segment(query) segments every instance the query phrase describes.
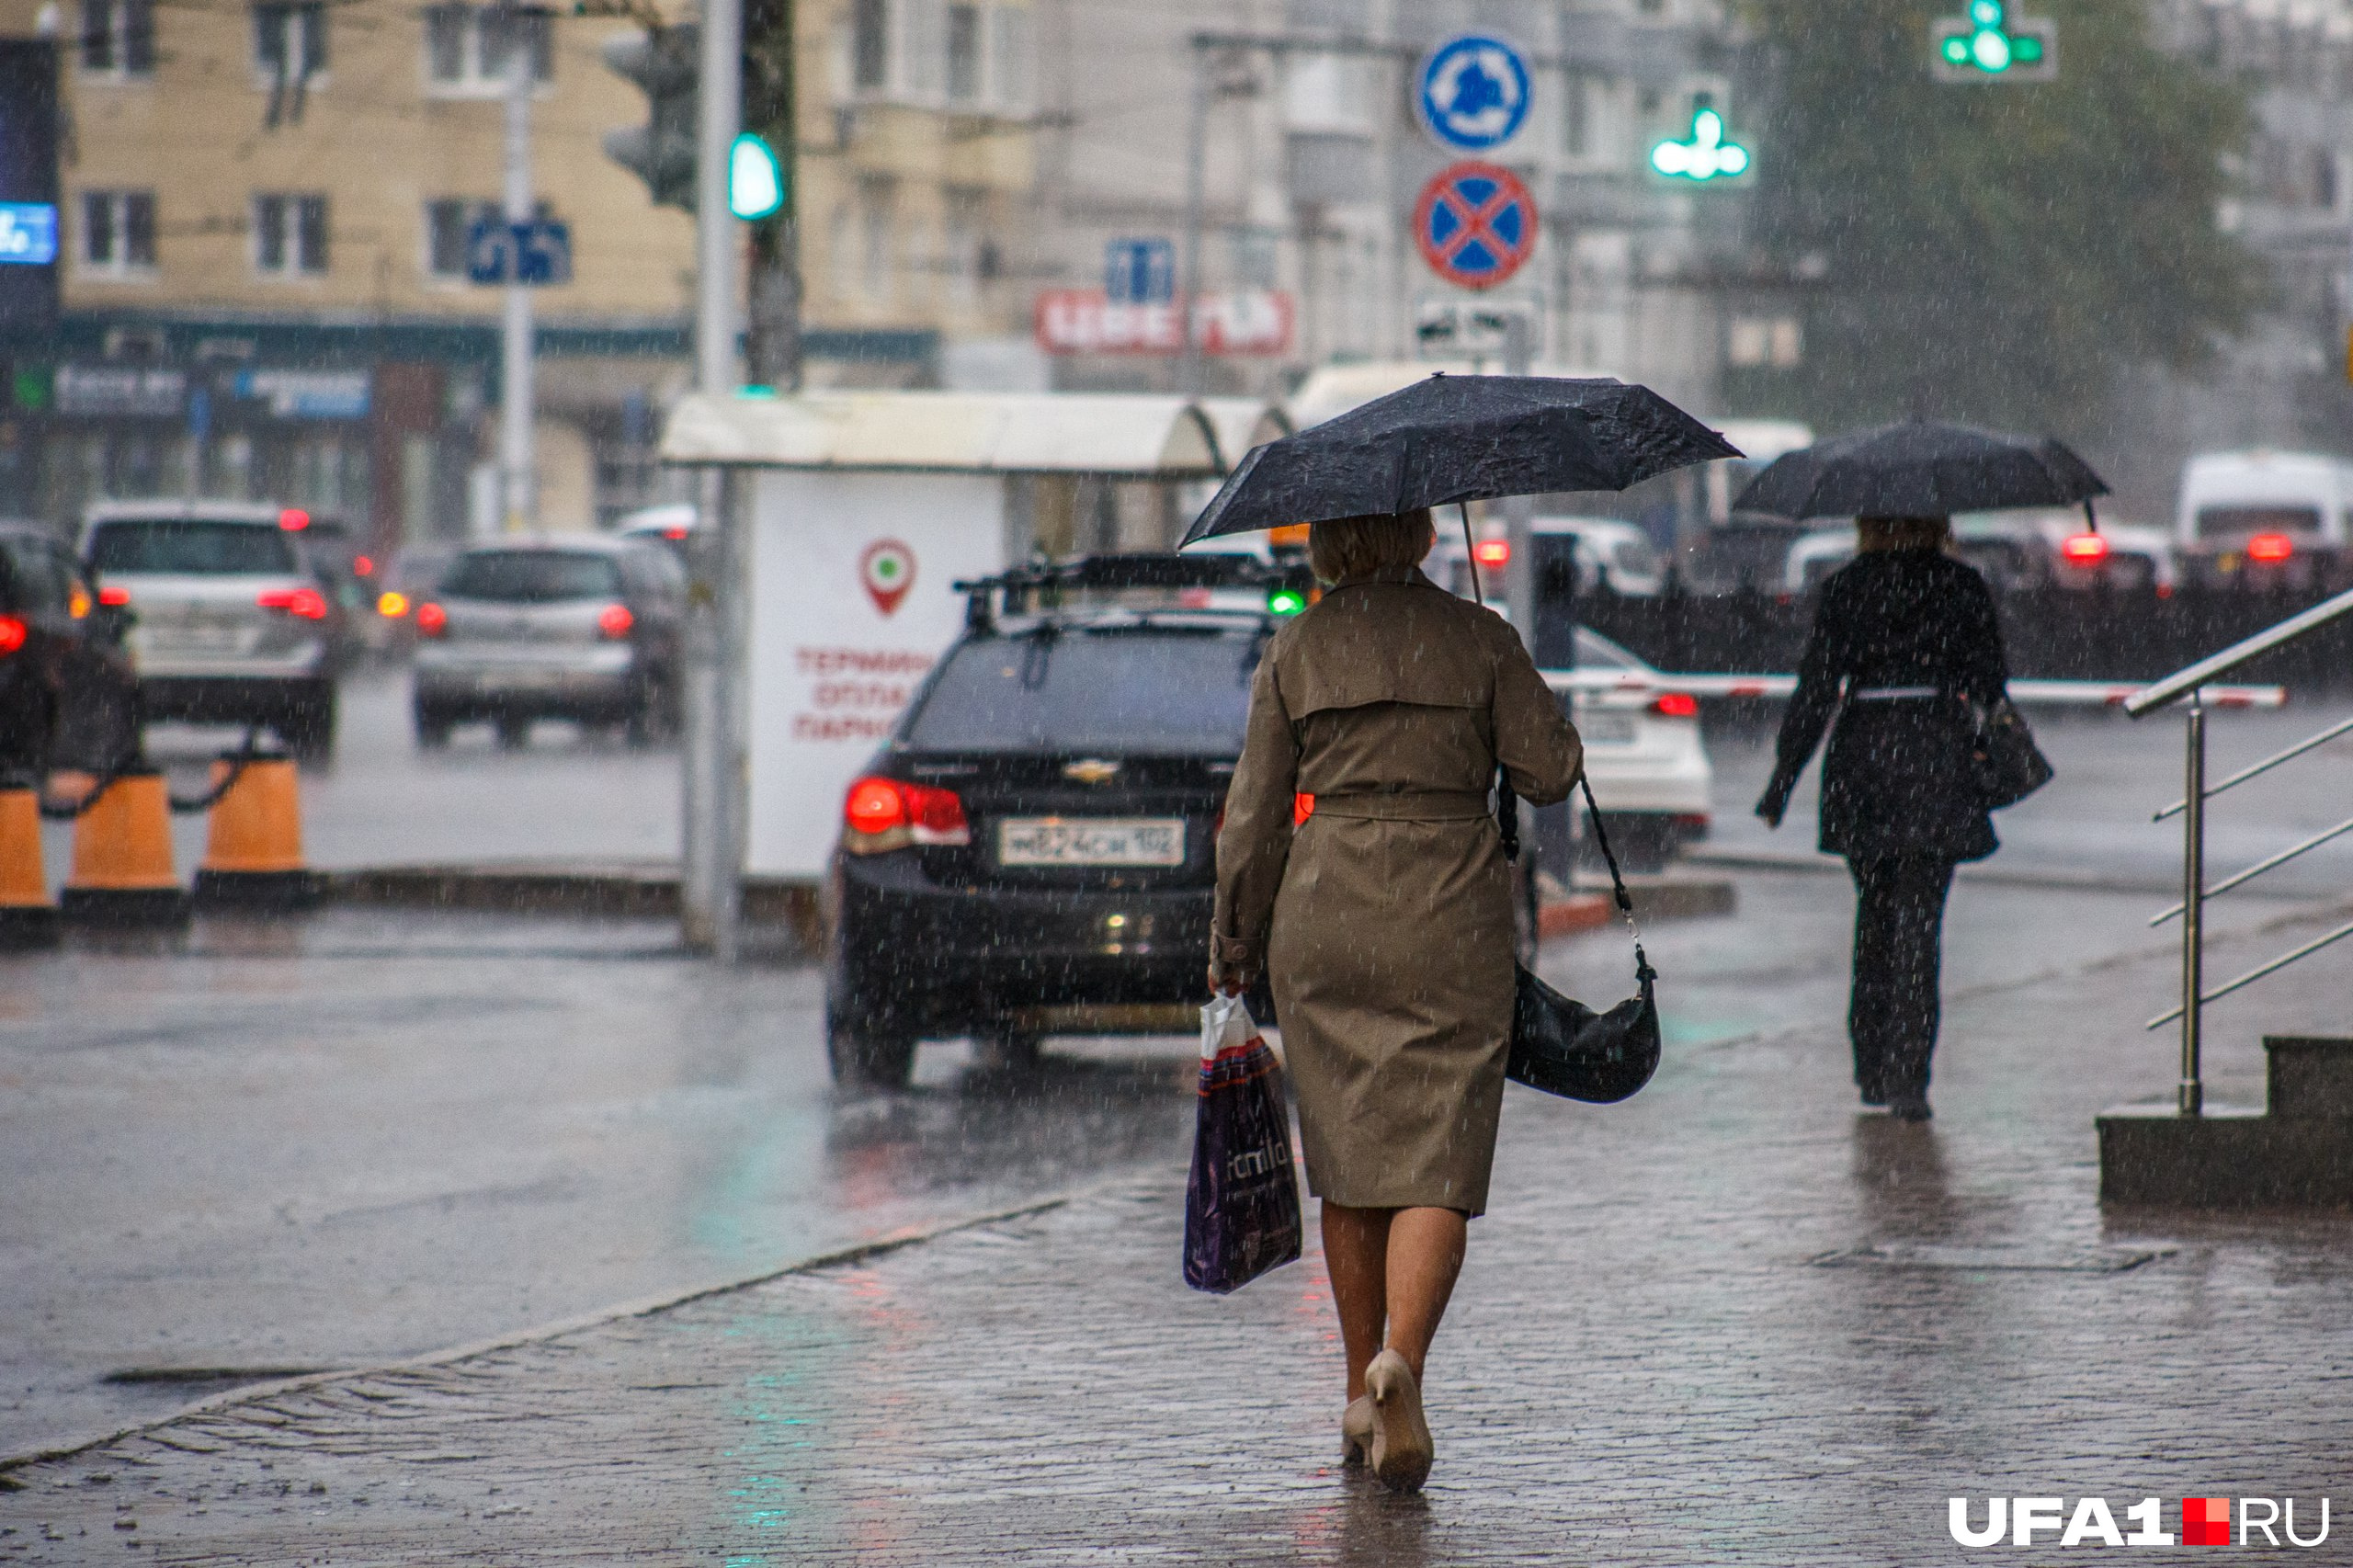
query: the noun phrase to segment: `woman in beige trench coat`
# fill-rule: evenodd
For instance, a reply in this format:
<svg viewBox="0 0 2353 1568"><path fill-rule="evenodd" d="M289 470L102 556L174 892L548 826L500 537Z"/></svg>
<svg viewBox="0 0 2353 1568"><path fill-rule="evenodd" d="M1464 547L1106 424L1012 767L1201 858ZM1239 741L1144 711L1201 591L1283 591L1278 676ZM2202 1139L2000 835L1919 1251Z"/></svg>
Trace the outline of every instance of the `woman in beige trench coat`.
<svg viewBox="0 0 2353 1568"><path fill-rule="evenodd" d="M1487 794L1499 762L1520 797L1542 805L1565 799L1582 768L1580 741L1512 629L1498 616L1437 587L1417 568L1435 539L1427 510L1314 524L1310 560L1329 591L1273 638L1255 676L1246 736L1220 834L1211 986L1232 994L1267 971L1298 1104L1310 1190L1322 1199L1322 1235L1348 1362L1343 1454L1401 1490L1421 1485L1433 1451L1419 1393L1427 1354L1463 1259L1468 1219L1484 1210L1502 1095L1515 992L1511 883Z"/></svg>

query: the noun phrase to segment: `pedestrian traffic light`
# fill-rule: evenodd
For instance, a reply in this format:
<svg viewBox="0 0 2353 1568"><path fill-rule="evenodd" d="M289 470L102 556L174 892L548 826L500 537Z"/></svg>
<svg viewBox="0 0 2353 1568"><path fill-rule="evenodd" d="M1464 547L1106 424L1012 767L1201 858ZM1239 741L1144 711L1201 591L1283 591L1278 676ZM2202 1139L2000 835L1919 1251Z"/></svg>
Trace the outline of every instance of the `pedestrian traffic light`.
<svg viewBox="0 0 2353 1568"><path fill-rule="evenodd" d="M1965 17L1939 19L1932 24L1931 74L1938 81L1972 83L2050 81L2057 76L2057 35L2055 23L2046 18L2014 18L2008 16L2004 0L1971 0Z"/></svg>
<svg viewBox="0 0 2353 1568"><path fill-rule="evenodd" d="M783 172L776 153L764 138L747 131L739 134L732 144L728 170L728 196L731 213L739 220L755 221L771 216L783 207L786 196Z"/></svg>
<svg viewBox="0 0 2353 1568"><path fill-rule="evenodd" d="M617 34L604 42L602 55L608 67L636 84L646 95L651 111L648 124L607 131L602 143L608 155L643 179L654 203L693 211L695 204L699 90L699 28L694 23Z"/></svg>
<svg viewBox="0 0 2353 1568"><path fill-rule="evenodd" d="M1667 140L1656 144L1651 152L1651 165L1659 175L1697 183L1737 177L1750 170L1752 161L1747 149L1726 139L1723 117L1703 101L1694 113L1688 140Z"/></svg>

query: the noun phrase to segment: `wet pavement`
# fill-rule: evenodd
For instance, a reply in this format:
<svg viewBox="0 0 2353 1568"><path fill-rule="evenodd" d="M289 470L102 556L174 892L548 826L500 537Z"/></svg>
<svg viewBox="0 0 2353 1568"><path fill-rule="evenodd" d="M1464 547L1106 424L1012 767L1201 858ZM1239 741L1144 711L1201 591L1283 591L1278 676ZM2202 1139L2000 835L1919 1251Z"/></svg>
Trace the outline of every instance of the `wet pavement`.
<svg viewBox="0 0 2353 1568"><path fill-rule="evenodd" d="M1042 1119L941 1052L909 1102L836 1108L813 1086L814 1043L756 1026L812 1006L801 971L711 981L658 957L483 960L483 992L544 999L561 962L579 1018L604 1011L640 1051L665 1007L693 1034L664 1074L538 1050L537 1084L583 1169L627 1163L630 1093L571 1085L621 1074L639 1096L705 1091L704 1120L669 1132L671 1157L606 1176L646 1199L604 1206L614 1254L699 1234L715 1265L756 1256L801 1201L895 1219L1009 1196L1018 1182L956 1183L1021 1149L1057 1205L867 1257L472 1357L251 1394L66 1460L15 1469L0 1514L0 1561L214 1562L483 1561L1441 1562L1943 1561L1948 1495L2325 1495L2353 1441L2344 1339L2353 1232L2344 1221L2194 1221L2099 1212L2090 1118L2109 1101L2166 1091L2171 1040L2138 1028L2170 984L2170 943L2143 928L2145 897L1977 885L1957 891L1935 1124L1905 1129L1854 1110L1837 1022L1847 896L1832 878L1743 874L1741 917L1660 926L1651 934L1675 1044L1656 1084L1619 1108L1509 1096L1494 1212L1483 1221L1430 1379L1440 1462L1426 1502L1386 1500L1334 1465L1338 1355L1316 1256L1225 1300L1190 1294L1177 1279L1185 1097L1180 1060L1051 1062ZM2341 1027L2344 971L2318 962L2214 1010L2216 1097L2259 1094L2258 1033ZM477 1223L458 1201L376 1262L373 1289L408 1288L359 1322L420 1314L437 1291L432 1255ZM2278 901L2226 907L2218 962L2260 956L2342 915ZM1605 931L1554 948L1547 972L1596 998L1623 988L1623 938ZM463 1247L502 1278L583 1242L585 1223L512 1258L498 1253L563 1208L551 1201ZM799 1084L809 1142L800 1156L745 1165L747 1129L784 1110ZM93 1283L89 1297L172 1293L201 1247ZM534 1111L500 1129L481 1112L460 1143L529 1144ZM494 1058L525 1032L488 1016L460 1049ZM350 1147L318 1106L295 1124L297 1147ZM119 1077L192 1047L122 1040ZM80 1115L61 1092L42 1126Z"/></svg>

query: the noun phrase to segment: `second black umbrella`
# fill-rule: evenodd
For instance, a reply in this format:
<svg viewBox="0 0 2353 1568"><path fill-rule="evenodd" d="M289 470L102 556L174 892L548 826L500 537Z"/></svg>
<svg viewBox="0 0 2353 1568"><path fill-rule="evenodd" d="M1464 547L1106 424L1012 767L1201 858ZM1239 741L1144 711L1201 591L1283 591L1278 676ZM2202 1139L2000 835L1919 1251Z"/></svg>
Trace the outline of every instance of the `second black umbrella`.
<svg viewBox="0 0 2353 1568"><path fill-rule="evenodd" d="M1830 438L1778 459L1759 473L1733 503L1733 510L1765 513L1797 519L1818 517L1949 517L1956 513L2009 508L2070 506L2109 493L2109 487L2082 459L2055 438L2010 435L1956 424L1910 421Z"/></svg>

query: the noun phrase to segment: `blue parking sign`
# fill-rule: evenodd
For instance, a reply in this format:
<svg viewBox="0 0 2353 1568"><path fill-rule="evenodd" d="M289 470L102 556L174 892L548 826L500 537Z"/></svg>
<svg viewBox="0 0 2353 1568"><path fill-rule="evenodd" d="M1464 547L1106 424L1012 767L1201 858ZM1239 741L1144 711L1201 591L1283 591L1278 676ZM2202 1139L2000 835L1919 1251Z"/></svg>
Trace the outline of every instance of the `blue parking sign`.
<svg viewBox="0 0 2353 1568"><path fill-rule="evenodd" d="M1455 37L1432 52L1421 70L1415 98L1417 114L1428 132L1444 145L1464 151L1482 151L1496 147L1518 134L1528 118L1532 94L1529 67L1517 47L1492 35L1468 34Z"/></svg>

